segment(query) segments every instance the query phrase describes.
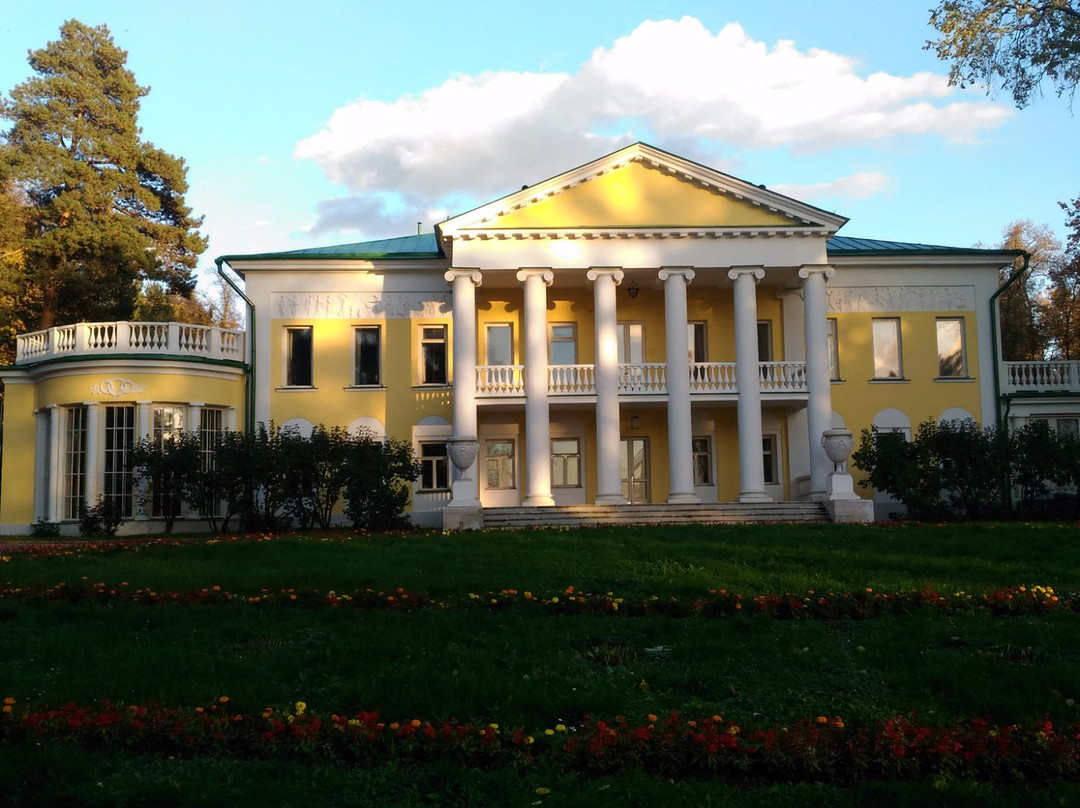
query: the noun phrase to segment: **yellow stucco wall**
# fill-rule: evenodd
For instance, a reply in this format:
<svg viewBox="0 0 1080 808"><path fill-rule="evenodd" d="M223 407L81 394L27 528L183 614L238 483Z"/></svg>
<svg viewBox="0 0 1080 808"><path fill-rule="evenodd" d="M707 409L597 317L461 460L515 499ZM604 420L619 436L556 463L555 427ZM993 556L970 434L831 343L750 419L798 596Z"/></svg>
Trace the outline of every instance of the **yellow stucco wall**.
<svg viewBox="0 0 1080 808"><path fill-rule="evenodd" d="M270 416L279 426L292 418L303 418L315 425L346 426L361 417L373 418L382 423L388 436L408 439L413 425L425 417L435 415L449 420L452 416L451 395L448 387L420 385L420 328L425 325L442 325L447 327L447 361L451 380L453 371L453 323L451 317L418 319L399 318L346 320L324 319L310 320L276 319L271 322L270 352ZM381 327L381 387L354 388L354 328L372 325ZM289 388L284 385L287 347L286 328L310 325L313 343L312 388Z"/></svg>
<svg viewBox="0 0 1080 808"><path fill-rule="evenodd" d="M782 214L705 189L667 173L638 163L631 163L577 186L500 217L490 223L490 229L605 226L764 226L777 225L790 226L797 223Z"/></svg>
<svg viewBox="0 0 1080 808"><path fill-rule="evenodd" d="M34 520L33 510L34 498L36 430L33 385L6 384L4 398L3 469L0 481L0 524L31 524Z"/></svg>

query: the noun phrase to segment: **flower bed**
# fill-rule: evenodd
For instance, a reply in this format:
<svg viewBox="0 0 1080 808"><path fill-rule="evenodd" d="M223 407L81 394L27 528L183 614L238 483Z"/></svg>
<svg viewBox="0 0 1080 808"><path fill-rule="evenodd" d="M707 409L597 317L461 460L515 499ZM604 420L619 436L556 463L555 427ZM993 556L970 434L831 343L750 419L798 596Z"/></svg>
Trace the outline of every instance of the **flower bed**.
<svg viewBox="0 0 1080 808"><path fill-rule="evenodd" d="M1015 585L981 593L956 592L948 595L929 588L879 594L871 588L852 592L810 592L748 596L712 589L702 598L652 597L642 600L623 599L610 592L597 594L579 591L572 585L554 595L540 595L511 588L458 598L436 598L402 589L388 590L367 589L344 592L289 588L273 591L262 589L255 593L232 593L217 585L196 590L163 592L145 587L134 587L125 581L114 584L84 580L71 584L63 582L48 587L0 586L0 599L40 601L159 604L205 604L296 605L314 608L336 608L414 610L423 608L536 609L549 613L635 616L650 615L709 618L766 615L779 619L859 619L924 611L944 613L979 613L1003 616L1042 614L1055 610L1080 611L1080 593L1056 593L1051 587Z"/></svg>
<svg viewBox="0 0 1080 808"><path fill-rule="evenodd" d="M229 712L226 696L214 704L192 709L103 703L93 707L71 704L55 709L36 710L6 698L0 718L0 740L57 740L98 748L126 748L139 753L188 757L207 755L336 759L367 766L385 762L442 759L468 766L545 766L600 775L632 767L666 777L710 775L736 782L850 782L860 778L917 779L947 775L995 783L1041 782L1080 775L1080 725L1057 728L1048 719L1032 726L996 725L978 719L946 726L930 726L909 715L868 723L849 723L839 717L819 716L788 726L740 727L718 715L688 719L674 712L662 719L652 714L636 720L621 716L608 720L588 717L573 727L563 723L537 730L446 720L405 719L388 722L375 712L321 715L310 712L302 701L281 712L268 708L258 716Z"/></svg>

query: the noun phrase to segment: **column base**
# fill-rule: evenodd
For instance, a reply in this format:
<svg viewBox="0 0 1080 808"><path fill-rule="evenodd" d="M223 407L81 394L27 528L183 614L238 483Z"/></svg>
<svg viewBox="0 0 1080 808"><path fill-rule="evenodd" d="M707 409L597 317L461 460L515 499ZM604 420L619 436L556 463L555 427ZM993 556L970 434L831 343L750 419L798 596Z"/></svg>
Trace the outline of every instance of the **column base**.
<svg viewBox="0 0 1080 808"><path fill-rule="evenodd" d="M443 511L443 529L459 531L464 530L477 530L483 528L483 508L478 505L474 507L448 505Z"/></svg>
<svg viewBox="0 0 1080 808"><path fill-rule="evenodd" d="M667 500L667 504L698 504L701 502L700 497L695 494L687 493L672 493Z"/></svg>
<svg viewBox="0 0 1080 808"><path fill-rule="evenodd" d="M612 494L608 494L606 495L598 495L594 501L594 505L623 505L627 504L626 499L620 495Z"/></svg>
<svg viewBox="0 0 1080 808"><path fill-rule="evenodd" d="M452 491L451 500L447 507L460 508L481 508L481 503L477 495L476 486L475 481L469 478L459 478L452 483Z"/></svg>
<svg viewBox="0 0 1080 808"><path fill-rule="evenodd" d="M771 502L773 501L771 497L763 492L748 492L744 493L739 493L738 502L743 503L760 503Z"/></svg>
<svg viewBox="0 0 1080 808"><path fill-rule="evenodd" d="M529 495L524 498L522 505L525 507L547 507L554 506L554 498L549 494L537 494L535 495Z"/></svg>
<svg viewBox="0 0 1080 808"><path fill-rule="evenodd" d="M874 503L870 500L857 498L853 500L847 499L828 500L825 504L827 513L834 523L874 523Z"/></svg>

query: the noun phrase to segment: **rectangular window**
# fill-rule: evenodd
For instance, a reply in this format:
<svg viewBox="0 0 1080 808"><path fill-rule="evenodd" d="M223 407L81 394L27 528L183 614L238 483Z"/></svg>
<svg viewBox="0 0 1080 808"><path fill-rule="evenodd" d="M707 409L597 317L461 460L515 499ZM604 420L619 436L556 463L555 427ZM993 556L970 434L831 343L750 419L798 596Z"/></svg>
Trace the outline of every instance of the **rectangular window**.
<svg viewBox="0 0 1080 808"><path fill-rule="evenodd" d="M639 322L618 322L617 327L618 351L618 363L639 365L644 363L644 324Z"/></svg>
<svg viewBox="0 0 1080 808"><path fill-rule="evenodd" d="M692 442L692 455L694 479L694 485L699 486L712 485L711 439L707 437L693 437Z"/></svg>
<svg viewBox="0 0 1080 808"><path fill-rule="evenodd" d="M891 318L889 319L875 319L872 326L874 353L874 379L902 379L901 346L901 332L899 319Z"/></svg>
<svg viewBox="0 0 1080 808"><path fill-rule="evenodd" d="M765 484L778 484L779 480L778 467L778 436L774 434L767 434L763 436L763 460L764 480Z"/></svg>
<svg viewBox="0 0 1080 808"><path fill-rule="evenodd" d="M450 488L449 477L449 462L446 441L439 442L425 442L420 444L420 454L419 461L421 466L420 481L418 490L424 492L446 490Z"/></svg>
<svg viewBox="0 0 1080 808"><path fill-rule="evenodd" d="M505 366L514 364L513 337L513 328L511 324L504 323L502 324L489 324L486 329L487 343L487 366Z"/></svg>
<svg viewBox="0 0 1080 808"><path fill-rule="evenodd" d="M219 408L203 408L200 412L198 428L201 465L203 470L212 470L215 466L215 451L225 432L225 425L224 410ZM214 515L220 515L222 510L222 500L201 503L200 509L201 515L205 516L210 515L208 509L213 507Z"/></svg>
<svg viewBox="0 0 1080 808"><path fill-rule="evenodd" d="M381 326L363 326L354 329L354 386L377 386L381 384Z"/></svg>
<svg viewBox="0 0 1080 808"><path fill-rule="evenodd" d="M62 514L64 519L79 519L84 504L86 479L87 408L83 406L64 408L64 486Z"/></svg>
<svg viewBox="0 0 1080 808"><path fill-rule="evenodd" d="M936 321L938 359L938 377L967 377L964 346L964 318L941 318Z"/></svg>
<svg viewBox="0 0 1080 808"><path fill-rule="evenodd" d="M153 409L152 422L152 439L156 447L160 448L168 441L173 441L182 437L184 426L184 409L180 406L160 406ZM164 496L159 475L155 475L152 481L151 516L165 516L167 498Z"/></svg>
<svg viewBox="0 0 1080 808"><path fill-rule="evenodd" d="M312 367L313 331L312 327L287 328L287 357L286 386L311 387L313 383Z"/></svg>
<svg viewBox="0 0 1080 808"><path fill-rule="evenodd" d="M577 352L576 325L571 323L551 323L549 327L549 362L553 365L571 365L577 363Z"/></svg>
<svg viewBox="0 0 1080 808"><path fill-rule="evenodd" d="M444 385L448 384L447 341L447 330L445 325L426 325L420 327L421 357L420 380L422 385Z"/></svg>
<svg viewBox="0 0 1080 808"><path fill-rule="evenodd" d="M838 342L838 324L836 318L829 318L827 321L827 344L829 363L829 376L831 380L840 380Z"/></svg>
<svg viewBox="0 0 1080 808"><path fill-rule="evenodd" d="M514 477L515 461L513 440L494 440L486 442L486 488L491 489L515 489Z"/></svg>
<svg viewBox="0 0 1080 808"><path fill-rule="evenodd" d="M580 466L581 461L580 450L580 441L576 438L561 438L551 440L551 483L552 487L564 488L569 487L580 487L581 483Z"/></svg>
<svg viewBox="0 0 1080 808"><path fill-rule="evenodd" d="M128 452L135 442L135 407L131 405L105 406L103 489L103 496L112 502L122 516L130 517L134 510L134 476L127 459Z"/></svg>
<svg viewBox="0 0 1080 808"><path fill-rule="evenodd" d="M1075 438L1080 437L1080 419L1074 418L1056 418L1056 432L1059 437Z"/></svg>
<svg viewBox="0 0 1080 808"><path fill-rule="evenodd" d="M688 322L688 339L689 361L693 363L707 362L707 345L706 322Z"/></svg>
<svg viewBox="0 0 1080 808"><path fill-rule="evenodd" d="M772 320L759 320L757 324L758 358L758 362L769 362L773 361L773 357Z"/></svg>

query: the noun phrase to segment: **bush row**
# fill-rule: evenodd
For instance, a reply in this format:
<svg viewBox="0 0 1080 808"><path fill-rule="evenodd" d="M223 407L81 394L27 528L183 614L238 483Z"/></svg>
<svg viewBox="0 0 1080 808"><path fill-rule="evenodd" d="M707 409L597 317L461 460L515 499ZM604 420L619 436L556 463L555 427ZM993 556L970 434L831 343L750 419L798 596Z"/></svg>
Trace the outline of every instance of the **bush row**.
<svg viewBox="0 0 1080 808"><path fill-rule="evenodd" d="M936 422L930 419L920 424L911 438L901 432L863 430L859 449L852 456L853 465L867 473L860 486L889 494L905 506L908 517L916 519L1075 518L1079 516L1077 493L1080 489L1080 436L1055 432L1046 421L1036 420L1011 431L990 426L983 428L971 420Z"/></svg>
<svg viewBox="0 0 1080 808"><path fill-rule="evenodd" d="M273 424L260 424L253 433L224 432L208 446L197 432L179 433L161 440L143 438L129 451L128 461L138 482L142 507L165 520L165 532L171 532L175 518L183 512L185 506L205 517L215 532L226 532L235 518L239 531L278 531L289 528L329 528L335 507L344 501L344 512L355 527L374 530L392 529L409 525L403 512L408 502L410 483L420 474L410 444L396 439L377 440L365 435L352 435L345 428L317 426L307 438L294 429L279 429Z"/></svg>

